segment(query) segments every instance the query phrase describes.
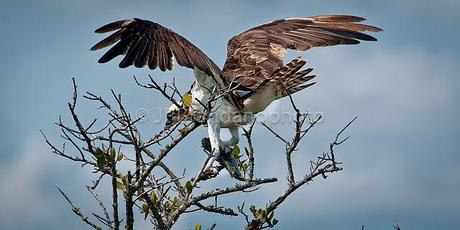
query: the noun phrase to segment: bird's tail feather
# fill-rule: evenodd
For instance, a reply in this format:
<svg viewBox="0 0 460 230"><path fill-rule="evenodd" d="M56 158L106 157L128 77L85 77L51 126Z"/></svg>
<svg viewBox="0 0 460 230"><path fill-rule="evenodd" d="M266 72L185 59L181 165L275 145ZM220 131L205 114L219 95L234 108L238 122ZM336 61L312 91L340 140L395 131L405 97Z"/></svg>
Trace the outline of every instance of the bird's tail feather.
<svg viewBox="0 0 460 230"><path fill-rule="evenodd" d="M315 84L316 83L307 83L316 76L314 75L309 75L314 69L310 68L299 71L306 63L306 61L299 58L293 60L289 63L277 71L272 75L271 80L275 85L275 90L277 98L281 98L295 93Z"/></svg>

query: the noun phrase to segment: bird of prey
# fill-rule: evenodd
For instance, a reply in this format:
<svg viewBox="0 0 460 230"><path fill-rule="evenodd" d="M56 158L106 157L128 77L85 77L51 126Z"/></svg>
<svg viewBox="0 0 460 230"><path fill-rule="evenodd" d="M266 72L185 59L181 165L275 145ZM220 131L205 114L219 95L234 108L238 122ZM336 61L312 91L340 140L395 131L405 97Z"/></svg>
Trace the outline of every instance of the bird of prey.
<svg viewBox="0 0 460 230"><path fill-rule="evenodd" d="M96 50L113 45L99 60L99 63L106 63L120 55L124 55L118 67L125 68L132 65L139 68L147 66L152 70L158 68L162 71L172 70L174 60L180 65L193 69L195 78L191 92L192 101L190 106L172 105L167 111L167 126L191 117L186 115L206 111L207 102L212 101L212 113L207 118L208 133L214 158L218 157L221 147L236 145L239 140L238 128L254 120L254 115L264 110L271 102L302 90L314 84L310 81L316 76L311 74L312 68L303 68L307 61L297 58L284 65L284 58L288 49L305 51L315 47L357 44L361 41L376 41L377 39L365 33L382 31L377 27L359 23L366 19L357 16L341 15L325 15L323 16L300 17L281 19L266 23L243 32L230 39L227 46L227 58L222 69L217 66L207 55L185 38L173 31L157 23L137 18L117 21L101 27L94 32L98 33L115 32L95 45L90 50ZM220 132L221 128L228 128L232 136L230 140L224 142L220 138Z"/></svg>

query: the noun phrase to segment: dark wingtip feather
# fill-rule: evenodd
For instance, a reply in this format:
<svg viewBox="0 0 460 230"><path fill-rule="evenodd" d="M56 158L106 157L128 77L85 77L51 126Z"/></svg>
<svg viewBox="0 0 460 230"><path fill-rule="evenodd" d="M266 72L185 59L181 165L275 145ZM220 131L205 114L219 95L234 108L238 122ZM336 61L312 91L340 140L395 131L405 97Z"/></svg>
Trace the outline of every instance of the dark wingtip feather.
<svg viewBox="0 0 460 230"><path fill-rule="evenodd" d="M283 96L288 96L286 95L290 94L294 94L307 88L311 86L316 84L316 82L311 82L313 83L305 84L293 87L287 90L290 92L287 92L288 94L284 93L282 94L286 94Z"/></svg>
<svg viewBox="0 0 460 230"><path fill-rule="evenodd" d="M367 31L374 32L382 32L385 31L381 28L375 26L367 25L369 27Z"/></svg>
<svg viewBox="0 0 460 230"><path fill-rule="evenodd" d="M103 55L98 61L98 63L106 63L110 61L114 58L119 55L118 53L114 53L112 49L110 50Z"/></svg>
<svg viewBox="0 0 460 230"><path fill-rule="evenodd" d="M373 36L363 33L359 33L358 37L356 38L361 40L364 41L378 41L376 40L378 39Z"/></svg>
<svg viewBox="0 0 460 230"><path fill-rule="evenodd" d="M376 38L372 36L371 35L369 40L365 40L368 41L377 41L377 38Z"/></svg>
<svg viewBox="0 0 460 230"><path fill-rule="evenodd" d="M374 37L370 35L360 32L349 30L347 31L346 29L342 31L338 31L338 33L336 34L342 35L349 36L349 37L365 41L374 41L378 40ZM355 44L359 44L359 40L358 42Z"/></svg>
<svg viewBox="0 0 460 230"><path fill-rule="evenodd" d="M118 66L120 67L118 68L123 68L123 69L128 67L132 64L128 64L125 62L121 61Z"/></svg>
<svg viewBox="0 0 460 230"><path fill-rule="evenodd" d="M299 90L302 90L311 86L315 85L316 83L317 82L314 82L310 83L299 86L301 89Z"/></svg>
<svg viewBox="0 0 460 230"><path fill-rule="evenodd" d="M103 57L101 57L98 61L98 63L106 63L110 60L106 59L103 59Z"/></svg>
<svg viewBox="0 0 460 230"><path fill-rule="evenodd" d="M370 35L363 33L359 32L355 32L353 37L360 40L367 41L376 41L376 38Z"/></svg>
<svg viewBox="0 0 460 230"><path fill-rule="evenodd" d="M362 17L350 15L317 15L319 16L314 16L310 18L314 18L317 20L321 22L358 22L365 21L366 19Z"/></svg>
<svg viewBox="0 0 460 230"><path fill-rule="evenodd" d="M104 33L116 30L126 26L135 20L131 19L127 19L125 20L121 20L107 24L95 30L95 33Z"/></svg>
<svg viewBox="0 0 460 230"><path fill-rule="evenodd" d="M375 26L363 24L359 24L358 22L361 22L366 20L365 18L357 16L347 15L323 15L321 16L315 16L311 18L313 18L319 22L324 23L330 23L336 25L347 25L351 27L352 28L347 28L357 31L361 31L380 32L384 30L380 28Z"/></svg>
<svg viewBox="0 0 460 230"><path fill-rule="evenodd" d="M120 40L123 33L126 29L121 29L102 40L89 49L92 51L94 51L111 45L119 41Z"/></svg>

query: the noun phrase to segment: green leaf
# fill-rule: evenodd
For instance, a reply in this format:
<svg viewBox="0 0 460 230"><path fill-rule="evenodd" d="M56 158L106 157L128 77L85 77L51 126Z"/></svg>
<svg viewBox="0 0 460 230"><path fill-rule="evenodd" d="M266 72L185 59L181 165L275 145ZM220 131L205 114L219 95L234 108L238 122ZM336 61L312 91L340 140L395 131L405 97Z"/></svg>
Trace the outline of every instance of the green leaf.
<svg viewBox="0 0 460 230"><path fill-rule="evenodd" d="M115 157L116 153L115 148L111 148L111 151L110 158L107 160L112 161L116 158Z"/></svg>
<svg viewBox="0 0 460 230"><path fill-rule="evenodd" d="M141 207L141 212L144 213L148 213L149 209L148 205L144 203L143 203Z"/></svg>
<svg viewBox="0 0 460 230"><path fill-rule="evenodd" d="M193 186L191 181L187 181L186 184L186 189L187 193L190 193L192 191L193 187Z"/></svg>
<svg viewBox="0 0 460 230"><path fill-rule="evenodd" d="M255 218L256 215L256 209L254 205L251 205L250 208L250 210L253 214Z"/></svg>
<svg viewBox="0 0 460 230"><path fill-rule="evenodd" d="M149 208L147 204L143 203L141 207L141 213L145 213L144 217L144 221L148 216L149 210Z"/></svg>
<svg viewBox="0 0 460 230"><path fill-rule="evenodd" d="M95 152L95 154L97 166L99 169L103 169L105 166L107 162L106 159L105 153L99 148L97 148Z"/></svg>
<svg viewBox="0 0 460 230"><path fill-rule="evenodd" d="M187 93L183 95L182 100L182 105L187 108L191 106L192 102L192 95L191 93Z"/></svg>
<svg viewBox="0 0 460 230"><path fill-rule="evenodd" d="M95 152L96 157L97 156L101 156L105 155L103 150L99 148L97 148Z"/></svg>
<svg viewBox="0 0 460 230"><path fill-rule="evenodd" d="M123 185L128 185L128 181L127 176L122 176L122 179L121 177Z"/></svg>
<svg viewBox="0 0 460 230"><path fill-rule="evenodd" d="M123 159L124 155L120 152L119 152L117 157L117 161L121 161Z"/></svg>
<svg viewBox="0 0 460 230"><path fill-rule="evenodd" d="M274 211L271 211L268 217L269 220L272 220L274 216Z"/></svg>
<svg viewBox="0 0 460 230"><path fill-rule="evenodd" d="M236 160L237 158L237 161L240 157L240 149L238 145L234 145L232 151L232 153Z"/></svg>
<svg viewBox="0 0 460 230"><path fill-rule="evenodd" d="M174 197L172 204L173 207L178 207L179 203L179 201L177 197Z"/></svg>
<svg viewBox="0 0 460 230"><path fill-rule="evenodd" d="M171 210L171 205L169 201L168 201L164 204L165 210L166 212L170 212Z"/></svg>
<svg viewBox="0 0 460 230"><path fill-rule="evenodd" d="M247 163L243 163L241 166L242 171L243 171L245 174L248 168L248 164Z"/></svg>
<svg viewBox="0 0 460 230"><path fill-rule="evenodd" d="M124 190L125 186L124 185L122 182L117 181L116 184L117 189L122 190Z"/></svg>
<svg viewBox="0 0 460 230"><path fill-rule="evenodd" d="M202 228L201 224L196 224L195 229L196 230L201 230Z"/></svg>
<svg viewBox="0 0 460 230"><path fill-rule="evenodd" d="M150 196L149 197L153 204L156 205L158 199L156 193L155 192L151 192Z"/></svg>
<svg viewBox="0 0 460 230"><path fill-rule="evenodd" d="M256 213L256 218L258 219L264 216L261 215L263 214L262 209L258 209Z"/></svg>
<svg viewBox="0 0 460 230"><path fill-rule="evenodd" d="M266 209L262 209L262 210L261 214L262 212L262 217L265 218L267 217L267 210Z"/></svg>

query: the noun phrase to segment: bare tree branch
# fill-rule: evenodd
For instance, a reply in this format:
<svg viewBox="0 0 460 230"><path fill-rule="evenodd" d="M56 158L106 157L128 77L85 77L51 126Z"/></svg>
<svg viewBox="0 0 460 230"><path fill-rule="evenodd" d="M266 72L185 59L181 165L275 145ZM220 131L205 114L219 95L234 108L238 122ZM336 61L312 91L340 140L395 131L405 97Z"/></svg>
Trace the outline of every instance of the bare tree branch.
<svg viewBox="0 0 460 230"><path fill-rule="evenodd" d="M138 209L152 224L157 229L171 229L181 215L199 211L227 216L243 216L246 222L246 229L261 229L274 227L278 221L274 217L274 212L294 191L319 177L325 178L331 173L342 170L335 158L335 147L345 142L348 138L341 139L342 134L356 118L339 131L329 146L329 151L318 156L316 160L310 163L308 172L300 179L296 179L293 169L293 153L297 151L301 141L318 123L322 117L320 116L312 120L308 113L302 113L289 94L290 101L295 114L295 131L291 139L283 138L273 127L261 122L263 126L285 145L285 151L288 187L263 209L250 208L253 218L244 212L244 204L235 212L232 208L217 202L219 197L241 192L250 193L262 188L266 184L279 182L277 178L256 178L255 173L255 150L251 136L255 125L255 121L243 130L247 145L240 148L246 153L240 154L239 146L235 157L233 153L235 147L221 148L221 158L216 160L222 165L214 167L212 172L205 171L205 166L211 158L210 147L205 147L206 142L202 142L207 159L190 180L186 180L186 173L176 174L164 160L176 147L182 141L211 116L216 109L214 101L234 89L232 87L222 92L212 92L216 94L207 101L198 101L206 110L202 113L193 115L190 123L179 123L170 129L161 129L155 133L142 136L140 131L142 117L132 118L120 95L111 89L112 99L106 99L88 91L83 98L96 103L106 115L107 122L99 117L90 119L88 124L84 124L77 113L78 88L74 78L72 100L68 105L72 125L65 124L60 118L56 124L60 130L63 143L62 147L57 147L42 133L44 139L54 154L91 168L95 177L87 188L101 209L102 214L92 213L93 217L109 229L120 229L120 225L123 221L125 229L134 229L135 221L135 213ZM180 108L181 104L174 98L182 96L175 83L160 85L149 75L149 83L143 84L133 77L139 87L152 90ZM233 173L243 173L238 183L198 192L201 185L214 179L224 167L234 177ZM102 180L109 180L112 198L111 203L112 209L108 210L96 192L103 184ZM70 204L74 213L87 224L96 229L102 229L81 213L62 190L57 188ZM71 148L75 153L67 153L66 143L70 143ZM237 168L227 162L228 159L236 161ZM123 167L117 166L123 161ZM120 198L118 192L124 195ZM215 223L210 229L215 228Z"/></svg>
<svg viewBox="0 0 460 230"><path fill-rule="evenodd" d="M67 195L62 191L60 187L56 185L56 187L61 194L71 206L74 213L81 218L82 221L93 228L98 230L103 229L89 220L89 218L83 214L79 208L73 204L73 203Z"/></svg>

